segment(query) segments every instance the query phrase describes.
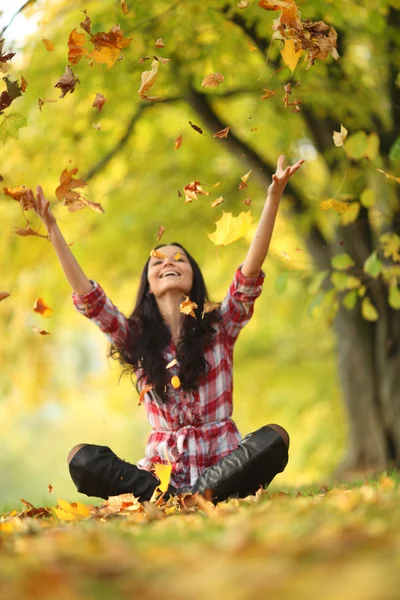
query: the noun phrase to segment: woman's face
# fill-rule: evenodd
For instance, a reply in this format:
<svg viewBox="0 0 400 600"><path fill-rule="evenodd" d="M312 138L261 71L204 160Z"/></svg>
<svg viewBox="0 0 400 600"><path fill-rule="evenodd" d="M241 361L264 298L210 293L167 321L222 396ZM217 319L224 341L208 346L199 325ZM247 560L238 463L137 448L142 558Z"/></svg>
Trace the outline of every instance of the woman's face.
<svg viewBox="0 0 400 600"><path fill-rule="evenodd" d="M171 291L178 291L184 294L189 295L192 288L193 280L193 270L184 251L180 247L173 245L169 245L159 248L157 252L164 256L162 258L156 257L151 257L149 262L148 271L148 280L151 293L153 293L155 297L160 298L165 294Z"/></svg>

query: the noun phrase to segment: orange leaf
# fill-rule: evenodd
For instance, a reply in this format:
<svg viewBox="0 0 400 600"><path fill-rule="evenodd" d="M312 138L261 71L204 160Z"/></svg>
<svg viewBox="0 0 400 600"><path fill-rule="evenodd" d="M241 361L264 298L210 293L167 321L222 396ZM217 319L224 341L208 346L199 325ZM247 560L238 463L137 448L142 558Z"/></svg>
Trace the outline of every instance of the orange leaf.
<svg viewBox="0 0 400 600"><path fill-rule="evenodd" d="M245 204L248 206L251 206L252 201L251 198L246 198L248 199L244 199L243 202Z"/></svg>
<svg viewBox="0 0 400 600"><path fill-rule="evenodd" d="M26 89L28 84L27 83L27 82L23 76L21 76L21 88L20 86L21 92L25 92Z"/></svg>
<svg viewBox="0 0 400 600"><path fill-rule="evenodd" d="M11 295L7 292L0 292L0 301L1 301L5 299Z"/></svg>
<svg viewBox="0 0 400 600"><path fill-rule="evenodd" d="M181 255L180 252L176 252L173 258L174 258L175 261L178 261L179 260Z"/></svg>
<svg viewBox="0 0 400 600"><path fill-rule="evenodd" d="M251 52L253 52L257 50L257 47L252 44L251 43L248 39L247 43L248 47Z"/></svg>
<svg viewBox="0 0 400 600"><path fill-rule="evenodd" d="M18 186L11 188L3 188L4 193L20 203L24 211L25 210L29 210L34 208L34 203L28 194L29 189L22 185L23 186Z"/></svg>
<svg viewBox="0 0 400 600"><path fill-rule="evenodd" d="M194 302L191 301L189 297L185 295L185 299L184 301L180 303L180 312L186 315L192 316L192 317L196 318L194 311L195 308L198 308L198 305Z"/></svg>
<svg viewBox="0 0 400 600"><path fill-rule="evenodd" d="M83 56L87 56L88 52L85 46L86 38L85 34L79 33L75 29L71 31L68 40L68 61L73 65L77 64Z"/></svg>
<svg viewBox="0 0 400 600"><path fill-rule="evenodd" d="M275 90L263 89L263 94L260 98L261 100L265 100L276 95L276 91Z"/></svg>
<svg viewBox="0 0 400 600"><path fill-rule="evenodd" d="M28 225L24 228L15 228L15 234L25 237L26 236L34 236L41 237L45 239L49 239L48 236L44 235L38 233L34 230Z"/></svg>
<svg viewBox="0 0 400 600"><path fill-rule="evenodd" d="M53 487L50 483L48 486L48 490L50 494L51 493L53 489Z"/></svg>
<svg viewBox="0 0 400 600"><path fill-rule="evenodd" d="M230 127L231 126L228 126L223 129L219 131L214 134L213 135L214 139L215 137L220 138L227 138L229 133Z"/></svg>
<svg viewBox="0 0 400 600"><path fill-rule="evenodd" d="M175 142L175 150L179 148L180 148L180 147L182 143L182 135L179 135Z"/></svg>
<svg viewBox="0 0 400 600"><path fill-rule="evenodd" d="M44 45L47 51L52 52L54 51L54 47L55 47L53 42L47 39L42 39Z"/></svg>
<svg viewBox="0 0 400 600"><path fill-rule="evenodd" d="M159 258L163 259L164 258L167 256L158 250L152 249L150 253L150 257Z"/></svg>
<svg viewBox="0 0 400 600"><path fill-rule="evenodd" d="M221 83L223 82L225 78L222 74L218 73L213 73L203 78L201 85L203 87L216 87Z"/></svg>
<svg viewBox="0 0 400 600"><path fill-rule="evenodd" d="M107 101L103 94L98 93L97 92L94 100L92 106L93 107L97 108L99 113L102 109L106 101Z"/></svg>
<svg viewBox="0 0 400 600"><path fill-rule="evenodd" d="M43 298L40 297L36 299L33 309L33 311L39 314L44 318L48 318L52 316L53 310L44 302Z"/></svg>
<svg viewBox="0 0 400 600"><path fill-rule="evenodd" d="M128 15L129 9L125 0L121 0L121 8L123 12L126 16L127 13Z"/></svg>
<svg viewBox="0 0 400 600"><path fill-rule="evenodd" d="M175 375L171 379L171 385L176 389L178 389L181 385L181 383L179 377Z"/></svg>
<svg viewBox="0 0 400 600"><path fill-rule="evenodd" d="M91 36L91 42L95 48L88 56L99 64L103 63L107 65L107 69L111 68L119 57L122 49L130 45L132 38L123 38L123 32L118 25L114 25L108 33L103 32L99 32Z"/></svg>
<svg viewBox="0 0 400 600"><path fill-rule="evenodd" d="M184 186L185 199L185 203L191 203L193 199L198 199L198 195L210 195L210 193L208 192L203 191L203 190L199 181L195 180L186 186Z"/></svg>
<svg viewBox="0 0 400 600"><path fill-rule="evenodd" d="M46 331L35 326L32 326L32 330L36 333L37 333L43 336L50 335L50 333Z"/></svg>
<svg viewBox="0 0 400 600"><path fill-rule="evenodd" d="M149 392L149 391L153 389L153 385L152 385L149 384L144 386L140 393L138 404L139 407L142 403L143 403L145 394Z"/></svg>
<svg viewBox="0 0 400 600"><path fill-rule="evenodd" d="M246 187L248 187L247 182L252 171L251 169L250 171L240 178L242 182L239 185L239 190L241 190L245 188Z"/></svg>
<svg viewBox="0 0 400 600"><path fill-rule="evenodd" d="M78 172L78 168L74 167L69 172L67 168L62 171L60 178L60 185L56 188L55 193L56 196L59 201L63 201L63 205L70 207L77 203L81 204L78 209L83 208L85 204L80 192L72 191L76 188L84 187L88 184L82 179L74 179L73 176ZM78 208L75 205L75 210ZM74 209L70 208L71 212Z"/></svg>
<svg viewBox="0 0 400 600"><path fill-rule="evenodd" d="M160 225L160 226L157 233L157 243L160 240L166 229L163 225Z"/></svg>

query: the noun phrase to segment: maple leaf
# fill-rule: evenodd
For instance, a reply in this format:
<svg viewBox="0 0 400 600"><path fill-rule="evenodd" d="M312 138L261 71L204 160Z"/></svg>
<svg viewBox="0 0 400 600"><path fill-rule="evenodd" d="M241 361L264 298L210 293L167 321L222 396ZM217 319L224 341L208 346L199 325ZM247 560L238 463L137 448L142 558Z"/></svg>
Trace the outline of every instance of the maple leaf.
<svg viewBox="0 0 400 600"><path fill-rule="evenodd" d="M225 78L222 74L218 73L213 73L204 77L201 84L202 87L216 87L221 83L223 82Z"/></svg>
<svg viewBox="0 0 400 600"><path fill-rule="evenodd" d="M163 259L167 256L158 250L152 249L150 252L150 257L159 258Z"/></svg>
<svg viewBox="0 0 400 600"><path fill-rule="evenodd" d="M247 182L252 171L251 169L250 171L243 176L241 178L241 182L238 187L239 190L241 190L247 187L248 187Z"/></svg>
<svg viewBox="0 0 400 600"><path fill-rule="evenodd" d="M217 206L223 202L224 202L224 200L222 196L219 197L211 203L211 207L213 208Z"/></svg>
<svg viewBox="0 0 400 600"><path fill-rule="evenodd" d="M97 93L96 94L96 95L92 105L92 107L94 107L98 109L98 114L101 111L106 101L107 101L103 94Z"/></svg>
<svg viewBox="0 0 400 600"><path fill-rule="evenodd" d="M160 225L160 226L157 233L157 242L160 241L160 240L166 229L163 225Z"/></svg>
<svg viewBox="0 0 400 600"><path fill-rule="evenodd" d="M1 301L5 299L11 295L7 292L0 292L0 301Z"/></svg>
<svg viewBox="0 0 400 600"><path fill-rule="evenodd" d="M123 30L121 30L119 25L114 25L108 33L103 32L99 32L91 36L90 42L91 41L95 48L88 56L97 63L103 63L107 65L107 69L111 68L119 57L122 49L128 47L133 38L123 38Z"/></svg>
<svg viewBox="0 0 400 600"><path fill-rule="evenodd" d="M213 135L214 138L227 138L229 133L230 127L231 126L228 126L223 129L219 131L214 134Z"/></svg>
<svg viewBox="0 0 400 600"><path fill-rule="evenodd" d="M43 317L46 318L50 318L52 315L53 311L45 302L42 297L38 297L35 302L34 306L33 307L33 311L39 314Z"/></svg>
<svg viewBox="0 0 400 600"><path fill-rule="evenodd" d="M190 126L196 131L201 134L203 134L203 130L198 126L190 121L189 122Z"/></svg>
<svg viewBox="0 0 400 600"><path fill-rule="evenodd" d="M46 331L35 326L32 326L32 330L36 333L37 333L43 336L50 335L50 333Z"/></svg>
<svg viewBox="0 0 400 600"><path fill-rule="evenodd" d="M75 89L76 84L80 82L79 78L75 76L70 67L67 65L64 73L57 82L54 87L59 87L62 91L60 98L63 98L68 92L73 93Z"/></svg>
<svg viewBox="0 0 400 600"><path fill-rule="evenodd" d="M296 45L294 39L286 39L285 42L284 48L281 53L282 58L291 71L293 73L303 52L302 48L296 50Z"/></svg>
<svg viewBox="0 0 400 600"><path fill-rule="evenodd" d="M181 385L181 383L179 377L175 375L171 379L171 385L175 388L173 389L178 389Z"/></svg>
<svg viewBox="0 0 400 600"><path fill-rule="evenodd" d="M333 139L335 146L340 147L342 147L348 135L348 131L341 123L340 132L334 131L333 134Z"/></svg>
<svg viewBox="0 0 400 600"><path fill-rule="evenodd" d="M152 86L153 86L157 79L158 75L159 64L160 64L158 60L153 60L150 71L146 71L141 74L141 85L138 91L139 94L142 99L148 99L148 92Z"/></svg>
<svg viewBox="0 0 400 600"><path fill-rule="evenodd" d="M265 100L270 98L276 95L276 91L275 90L263 89L263 94L260 98L261 100Z"/></svg>
<svg viewBox="0 0 400 600"><path fill-rule="evenodd" d="M176 138L175 145L175 150L176 150L181 147L182 141L182 135L180 135Z"/></svg>
<svg viewBox="0 0 400 600"><path fill-rule="evenodd" d="M70 34L67 42L68 46L68 61L74 65L78 63L82 57L88 55L88 51L85 46L86 40L85 34L80 33L79 34L75 28Z"/></svg>
<svg viewBox="0 0 400 600"><path fill-rule="evenodd" d="M185 199L185 203L191 203L193 199L198 199L198 195L210 195L210 192L204 192L201 186L200 181L196 180L183 187L184 188Z"/></svg>
<svg viewBox="0 0 400 600"><path fill-rule="evenodd" d="M155 43L155 47L158 48L162 48L166 46L167 45L163 42L162 38L158 38Z"/></svg>
<svg viewBox="0 0 400 600"><path fill-rule="evenodd" d="M144 397L146 393L153 389L153 385L149 384L147 385L145 385L141 391L139 397L138 406L140 406L144 401Z"/></svg>
<svg viewBox="0 0 400 600"><path fill-rule="evenodd" d="M233 217L231 213L227 213L223 212L222 217L216 223L216 231L211 234L207 234L211 241L218 246L223 245L227 245L237 240L246 235L249 231L251 226L252 218L250 211L246 212L241 212L237 217Z"/></svg>
<svg viewBox="0 0 400 600"><path fill-rule="evenodd" d="M17 201L21 203L21 205L24 210L28 210L34 207L34 201L30 198L29 194L29 190L26 186L22 185L11 188L3 188L4 193L12 198Z"/></svg>
<svg viewBox="0 0 400 600"><path fill-rule="evenodd" d="M197 318L194 309L199 307L198 306L195 302L194 302L190 300L189 296L185 295L185 299L184 301L180 303L180 307L179 308L181 313Z"/></svg>
<svg viewBox="0 0 400 600"><path fill-rule="evenodd" d="M43 38L42 40L45 47L48 52L53 52L55 47L53 42L51 40Z"/></svg>
<svg viewBox="0 0 400 600"><path fill-rule="evenodd" d="M125 0L121 0L121 8L123 12L126 16L127 13L128 15L129 9Z"/></svg>
<svg viewBox="0 0 400 600"><path fill-rule="evenodd" d="M72 191L76 188L84 187L88 184L82 179L74 179L73 176L78 172L78 168L74 167L69 172L67 168L62 171L60 178L60 185L56 188L55 193L58 200L63 202L63 206L70 206L76 203L82 203L83 200L81 196L80 192ZM83 209L83 206L79 207Z"/></svg>

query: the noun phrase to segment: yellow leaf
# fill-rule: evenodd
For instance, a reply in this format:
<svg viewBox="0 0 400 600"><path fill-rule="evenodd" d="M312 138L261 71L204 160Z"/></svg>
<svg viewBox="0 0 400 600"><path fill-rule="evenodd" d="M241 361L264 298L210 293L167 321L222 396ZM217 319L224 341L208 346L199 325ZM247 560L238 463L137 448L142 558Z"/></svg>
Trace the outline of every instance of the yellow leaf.
<svg viewBox="0 0 400 600"><path fill-rule="evenodd" d="M368 137L367 147L364 154L365 157L372 161L374 161L379 153L380 144L380 140L378 135L376 133L372 132Z"/></svg>
<svg viewBox="0 0 400 600"><path fill-rule="evenodd" d="M222 217L216 223L216 231L211 234L207 234L211 241L216 245L227 245L241 238L247 234L251 226L252 218L250 211L246 212L241 212L238 217L233 217L231 213L227 213L223 212Z"/></svg>
<svg viewBox="0 0 400 600"><path fill-rule="evenodd" d="M185 299L184 301L180 303L180 312L184 314L189 315L197 319L194 309L199 307L198 306L195 302L191 301L189 297L185 295Z"/></svg>
<svg viewBox="0 0 400 600"><path fill-rule="evenodd" d="M150 71L146 71L141 74L141 85L138 91L139 94L142 99L146 99L148 95L148 92L152 86L153 86L157 79L158 75L159 64L160 64L158 60L153 60Z"/></svg>
<svg viewBox="0 0 400 600"><path fill-rule="evenodd" d="M168 489L171 474L172 470L172 465L170 464L166 465L158 462L155 466L155 472L156 476L160 479L160 483L158 487L162 492L166 492Z"/></svg>
<svg viewBox="0 0 400 600"><path fill-rule="evenodd" d="M61 499L58 499L58 506L54 508L58 517L64 520L73 520L77 517L86 517L90 516L91 507L78 502L76 502L71 504ZM73 518L67 517L66 519L65 515L72 515Z"/></svg>
<svg viewBox="0 0 400 600"><path fill-rule="evenodd" d="M180 387L181 383L179 377L175 375L171 379L171 385L175 388L173 389L178 389Z"/></svg>
<svg viewBox="0 0 400 600"><path fill-rule="evenodd" d="M362 315L364 319L370 321L374 321L378 320L379 316L379 315L375 307L372 303L369 297L365 297L362 302L361 305L361 309Z"/></svg>
<svg viewBox="0 0 400 600"><path fill-rule="evenodd" d="M54 43L50 40L43 38L42 40L45 47L47 51L51 52L54 51Z"/></svg>
<svg viewBox="0 0 400 600"><path fill-rule="evenodd" d="M346 202L339 201L333 198L331 198L320 202L320 208L323 210L328 210L332 208L337 212L341 214L347 211L352 211L357 210L357 206L354 206L355 203L351 204Z"/></svg>
<svg viewBox="0 0 400 600"><path fill-rule="evenodd" d="M285 42L284 48L281 52L282 59L292 72L293 73L302 54L303 50L301 49L296 51L295 47L295 43L293 39L286 39Z"/></svg>
<svg viewBox="0 0 400 600"><path fill-rule="evenodd" d="M383 247L384 255L385 257L390 258L395 262L400 262L400 236L393 232L388 232L381 235L379 239Z"/></svg>
<svg viewBox="0 0 400 600"><path fill-rule="evenodd" d="M47 305L43 299L43 298L40 297L36 299L33 309L33 311L41 315L42 317L47 318L51 317L53 310Z"/></svg>
<svg viewBox="0 0 400 600"><path fill-rule="evenodd" d="M348 135L348 130L341 124L340 132L334 131L333 134L333 139L335 146L340 147L342 147Z"/></svg>
<svg viewBox="0 0 400 600"><path fill-rule="evenodd" d="M175 261L179 261L181 255L180 252L176 252L173 258L174 258Z"/></svg>

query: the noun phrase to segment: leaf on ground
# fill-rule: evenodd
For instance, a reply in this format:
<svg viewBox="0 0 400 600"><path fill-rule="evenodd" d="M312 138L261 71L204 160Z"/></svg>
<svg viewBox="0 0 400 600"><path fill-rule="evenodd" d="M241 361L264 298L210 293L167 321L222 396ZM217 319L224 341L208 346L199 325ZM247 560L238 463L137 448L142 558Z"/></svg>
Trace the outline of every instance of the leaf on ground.
<svg viewBox="0 0 400 600"><path fill-rule="evenodd" d="M207 234L211 241L216 245L227 245L243 237L249 232L252 221L252 217L250 211L246 212L241 212L237 217L233 217L231 213L223 213L222 217L216 223L216 231L211 234Z"/></svg>
<svg viewBox="0 0 400 600"><path fill-rule="evenodd" d="M179 308L181 313L197 318L194 309L198 308L198 305L194 302L190 300L189 296L185 295L185 299L182 303L181 301Z"/></svg>
<svg viewBox="0 0 400 600"><path fill-rule="evenodd" d="M222 74L218 73L213 73L204 77L201 84L202 87L216 87L221 83L223 82L225 78Z"/></svg>
<svg viewBox="0 0 400 600"><path fill-rule="evenodd" d="M33 311L45 318L48 318L52 316L53 311L45 302L42 297L38 297L35 302L33 307Z"/></svg>
<svg viewBox="0 0 400 600"><path fill-rule="evenodd" d="M163 492L167 492L169 484L172 470L172 465L170 464L156 463L154 471L156 476L160 479L160 484L159 482L158 488Z"/></svg>
<svg viewBox="0 0 400 600"><path fill-rule="evenodd" d="M18 113L10 113L9 115L5 116L0 124L0 139L4 145L7 139L11 137L15 139L19 139L19 130L22 128L27 126L27 120L22 114Z"/></svg>
<svg viewBox="0 0 400 600"><path fill-rule="evenodd" d="M79 78L75 76L68 64L64 73L57 82L54 87L60 88L62 92L60 98L64 98L67 93L69 92L72 94L74 91L77 83L81 83L80 82Z"/></svg>

